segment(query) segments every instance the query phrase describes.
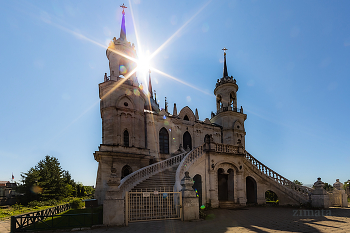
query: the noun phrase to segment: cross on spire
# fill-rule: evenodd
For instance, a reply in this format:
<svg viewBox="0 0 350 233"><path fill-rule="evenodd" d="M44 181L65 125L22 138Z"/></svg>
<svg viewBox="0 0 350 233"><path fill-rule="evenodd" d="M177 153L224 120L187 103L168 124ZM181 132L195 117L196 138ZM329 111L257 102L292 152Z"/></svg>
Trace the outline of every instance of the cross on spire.
<svg viewBox="0 0 350 233"><path fill-rule="evenodd" d="M122 14L125 15L125 13L124 9L127 8L124 4L123 2L123 5L119 6L122 8L123 8Z"/></svg>
<svg viewBox="0 0 350 233"><path fill-rule="evenodd" d="M229 50L224 47L222 50L224 51L224 55L226 55L226 50Z"/></svg>

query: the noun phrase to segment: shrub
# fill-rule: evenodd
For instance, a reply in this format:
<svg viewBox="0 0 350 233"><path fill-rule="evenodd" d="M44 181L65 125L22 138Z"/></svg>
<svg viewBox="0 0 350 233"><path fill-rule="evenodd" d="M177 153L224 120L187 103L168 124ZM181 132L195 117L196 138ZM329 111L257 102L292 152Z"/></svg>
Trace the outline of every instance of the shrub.
<svg viewBox="0 0 350 233"><path fill-rule="evenodd" d="M85 202L81 201L83 200L78 199L74 199L71 203L71 207L74 209L83 209L81 208L85 207Z"/></svg>

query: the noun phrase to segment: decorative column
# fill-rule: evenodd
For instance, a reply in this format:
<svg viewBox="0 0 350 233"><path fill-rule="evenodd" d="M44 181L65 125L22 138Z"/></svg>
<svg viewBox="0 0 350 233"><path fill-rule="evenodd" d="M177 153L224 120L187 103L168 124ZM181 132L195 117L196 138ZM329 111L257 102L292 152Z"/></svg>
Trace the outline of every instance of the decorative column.
<svg viewBox="0 0 350 233"><path fill-rule="evenodd" d="M209 179L209 187L210 199L210 203L212 208L218 208L219 206L218 196L217 183L217 179L215 169L215 164L213 159L211 159L212 154L215 153L216 145L213 140L212 135L207 134L205 137L205 141L204 150L208 155L209 165L208 169Z"/></svg>
<svg viewBox="0 0 350 233"><path fill-rule="evenodd" d="M108 186L108 187L103 205L103 224L109 226L118 226L125 225L124 204L124 200L122 192L120 191L118 187L120 183L120 178L117 174L115 168L111 168L111 175L109 181L107 182Z"/></svg>
<svg viewBox="0 0 350 233"><path fill-rule="evenodd" d="M314 184L314 189L312 192L311 197L311 201L312 207L319 208L329 208L330 204L330 203L329 197L326 191L323 187L324 187L324 182L321 181L321 178L317 178L317 180Z"/></svg>
<svg viewBox="0 0 350 233"><path fill-rule="evenodd" d="M237 201L240 205L245 206L246 204L246 196L244 190L244 184L243 175L243 171L238 171L237 174L237 189L236 187L237 193Z"/></svg>
<svg viewBox="0 0 350 233"><path fill-rule="evenodd" d="M189 172L185 172L185 176L181 181L182 190L181 188L182 196L182 202L183 220L186 221L192 220L199 219L199 201L195 191L192 187L193 185L193 179L189 176Z"/></svg>

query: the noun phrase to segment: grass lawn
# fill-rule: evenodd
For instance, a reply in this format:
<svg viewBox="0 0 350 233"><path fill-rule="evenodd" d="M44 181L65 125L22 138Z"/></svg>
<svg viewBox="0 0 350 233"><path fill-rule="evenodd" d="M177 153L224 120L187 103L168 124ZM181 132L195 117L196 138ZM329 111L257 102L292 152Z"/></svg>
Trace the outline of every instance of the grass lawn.
<svg viewBox="0 0 350 233"><path fill-rule="evenodd" d="M38 207L38 206L33 207L17 206L11 206L9 207L0 209L0 220L3 220L11 217L12 216L20 215L21 214L33 212L42 210L50 208L55 206L42 206ZM65 204L64 202L63 204Z"/></svg>
<svg viewBox="0 0 350 233"><path fill-rule="evenodd" d="M55 216L56 217L49 217L45 220L25 228L27 230L42 230L55 229L68 228L89 227L95 225L102 224L102 206L97 208L91 209L84 208L86 209L72 209ZM92 216L92 210L94 214Z"/></svg>

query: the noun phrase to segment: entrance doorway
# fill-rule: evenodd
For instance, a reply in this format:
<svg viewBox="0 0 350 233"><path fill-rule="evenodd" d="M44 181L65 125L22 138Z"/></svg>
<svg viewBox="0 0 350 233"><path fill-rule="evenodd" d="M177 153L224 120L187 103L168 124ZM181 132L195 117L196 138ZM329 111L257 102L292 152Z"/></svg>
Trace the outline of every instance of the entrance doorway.
<svg viewBox="0 0 350 233"><path fill-rule="evenodd" d="M183 146L186 151L188 147L191 151L192 149L192 142L190 133L187 131L186 131L183 136Z"/></svg>
<svg viewBox="0 0 350 233"><path fill-rule="evenodd" d="M252 177L248 176L247 178L246 176L246 188L247 204L256 204L257 202L257 187L256 182Z"/></svg>
<svg viewBox="0 0 350 233"><path fill-rule="evenodd" d="M196 194L199 199L199 206L202 206L202 186L201 175L198 174L193 177L194 185L192 187L196 192Z"/></svg>
<svg viewBox="0 0 350 233"><path fill-rule="evenodd" d="M226 173L225 174L224 169L220 168L219 170L218 168L218 197L219 201L227 201L228 199L228 173Z"/></svg>

